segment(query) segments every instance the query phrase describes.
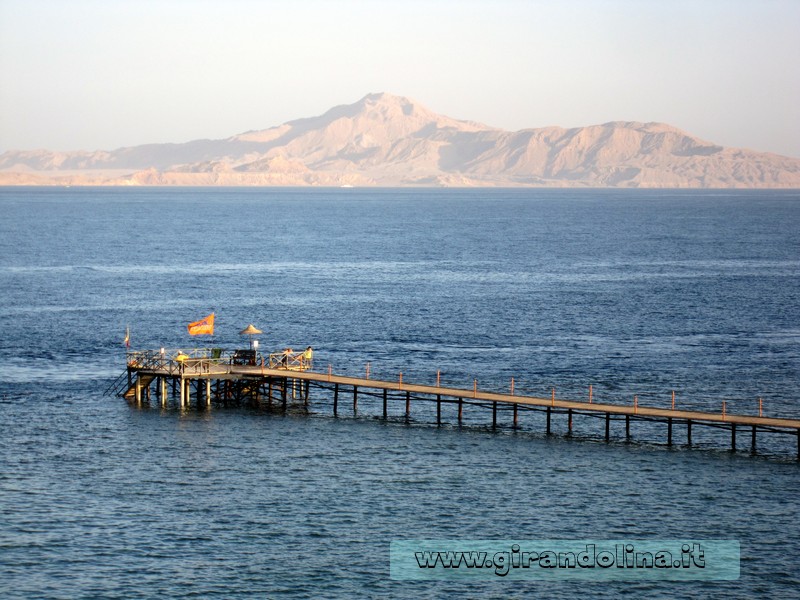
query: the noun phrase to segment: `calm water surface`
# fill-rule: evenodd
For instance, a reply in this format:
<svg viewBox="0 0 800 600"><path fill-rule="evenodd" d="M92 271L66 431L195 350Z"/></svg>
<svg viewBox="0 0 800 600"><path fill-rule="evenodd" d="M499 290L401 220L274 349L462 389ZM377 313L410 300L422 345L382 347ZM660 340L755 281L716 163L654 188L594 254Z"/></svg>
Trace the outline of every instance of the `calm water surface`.
<svg viewBox="0 0 800 600"><path fill-rule="evenodd" d="M133 348L191 347L184 325L215 310L218 330L212 344L232 348L242 344L237 332L251 321L264 330L262 348L315 346L317 366L360 375L369 361L374 376L433 383L438 369L445 385L503 390L514 376L519 392L584 399L592 383L596 400L669 406L672 389L682 407L755 413L761 396L767 415L800 415L800 193L791 192L526 191L142 189L22 189L0 188L0 547L0 596L14 597L491 597L797 597L800 471L793 437L775 435L759 437L760 456L727 452L728 434L699 427L693 433L696 448L665 447L663 426L634 423L634 443L603 442L601 421L578 416L573 437L545 436L542 416L524 414L522 429L512 430L507 413L493 432L490 412L469 409L465 428L456 427L454 407L443 409L448 425L437 429L432 406L415 406L411 424L403 422L400 402L384 423L379 400L363 399L357 420L347 410L332 418L329 394L314 391L310 415L237 409L138 409L103 393L124 366L123 331L130 324ZM738 539L742 549L741 578L738 582L610 584L493 582L464 584L392 581L387 574L389 541L410 538L533 539Z"/></svg>

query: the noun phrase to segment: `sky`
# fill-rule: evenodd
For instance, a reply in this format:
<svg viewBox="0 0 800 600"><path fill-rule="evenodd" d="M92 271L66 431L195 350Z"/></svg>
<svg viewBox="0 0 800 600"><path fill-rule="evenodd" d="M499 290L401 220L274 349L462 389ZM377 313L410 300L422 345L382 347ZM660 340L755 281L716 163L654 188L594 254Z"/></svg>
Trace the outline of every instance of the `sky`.
<svg viewBox="0 0 800 600"><path fill-rule="evenodd" d="M550 126L575 127L615 121L665 122L709 142L800 157L800 0L107 0L0 0L0 150L109 150L133 145L221 138L323 113L333 106L353 103L369 93L384 92L408 97L441 114L510 130Z"/></svg>

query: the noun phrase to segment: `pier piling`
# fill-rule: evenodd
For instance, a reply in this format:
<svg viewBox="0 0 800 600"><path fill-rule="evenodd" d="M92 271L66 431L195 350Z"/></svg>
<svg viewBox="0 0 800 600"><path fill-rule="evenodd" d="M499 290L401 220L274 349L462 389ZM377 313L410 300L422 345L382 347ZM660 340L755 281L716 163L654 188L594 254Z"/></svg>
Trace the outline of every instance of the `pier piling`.
<svg viewBox="0 0 800 600"><path fill-rule="evenodd" d="M333 412L334 416L338 416L338 395L339 387L337 382L334 386L333 408Z"/></svg>

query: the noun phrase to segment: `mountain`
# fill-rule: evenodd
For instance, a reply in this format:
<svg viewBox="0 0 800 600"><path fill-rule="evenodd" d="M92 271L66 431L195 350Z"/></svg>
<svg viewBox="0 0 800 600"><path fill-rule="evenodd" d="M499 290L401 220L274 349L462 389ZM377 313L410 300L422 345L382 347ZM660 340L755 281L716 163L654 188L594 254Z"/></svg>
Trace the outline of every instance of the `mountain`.
<svg viewBox="0 0 800 600"><path fill-rule="evenodd" d="M699 139L669 125L659 123L617 122L574 128L547 127L513 132L439 115L408 98L385 94L369 94L354 104L335 107L319 116L295 120L267 129L250 131L222 140L197 140L180 144L153 144L95 152L10 151L0 155L0 184L147 185L512 186L702 188L800 188L800 159L716 145Z"/></svg>

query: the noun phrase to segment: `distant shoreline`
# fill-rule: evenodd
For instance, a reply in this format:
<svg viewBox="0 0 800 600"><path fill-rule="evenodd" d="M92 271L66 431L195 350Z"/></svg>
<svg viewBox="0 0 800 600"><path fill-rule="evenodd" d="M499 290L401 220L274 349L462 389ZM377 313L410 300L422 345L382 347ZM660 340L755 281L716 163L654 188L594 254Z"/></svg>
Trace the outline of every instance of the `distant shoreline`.
<svg viewBox="0 0 800 600"><path fill-rule="evenodd" d="M664 191L687 192L696 191L721 192L774 191L800 191L800 186L790 187L749 187L745 186L727 187L684 187L654 186L648 187L572 185L495 185L471 186L400 185L341 186L337 185L286 185L272 184L250 185L196 184L130 184L105 182L101 183L68 183L52 182L6 183L0 175L0 189L93 189L173 189L198 190L202 189L275 190L321 190L349 192L391 190L476 190L522 190L607 191L653 192Z"/></svg>

